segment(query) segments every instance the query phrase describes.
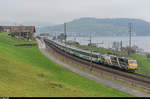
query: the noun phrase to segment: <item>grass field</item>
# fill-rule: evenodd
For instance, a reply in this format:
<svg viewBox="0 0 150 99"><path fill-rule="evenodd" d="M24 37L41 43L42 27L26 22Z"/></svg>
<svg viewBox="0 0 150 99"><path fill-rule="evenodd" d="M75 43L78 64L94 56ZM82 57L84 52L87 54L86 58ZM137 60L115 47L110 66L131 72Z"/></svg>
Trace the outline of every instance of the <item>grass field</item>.
<svg viewBox="0 0 150 99"><path fill-rule="evenodd" d="M133 57L137 60L138 66L138 70L135 71L138 73L140 73L145 75L149 75L150 77L150 58L148 58L145 56L144 56L137 54L132 54L128 57ZM124 52L117 51L108 49L100 48L92 47L92 51L93 50L103 53L113 53L118 54L124 56L128 56L128 54ZM66 43L77 47L78 47L82 49L89 49L91 48L86 45L81 45L69 43Z"/></svg>
<svg viewBox="0 0 150 99"><path fill-rule="evenodd" d="M128 97L133 96L117 90L116 90L100 84L94 81L88 79L70 71L67 69L51 61L40 52L37 46L13 46L14 43L34 43L37 41L30 41L30 42L18 39L7 37L8 33L0 33L0 97L4 97L2 96L9 97L35 97L33 96L40 97L44 97L53 96L60 97L65 96L76 97L74 96L83 97L95 96L108 97Z"/></svg>

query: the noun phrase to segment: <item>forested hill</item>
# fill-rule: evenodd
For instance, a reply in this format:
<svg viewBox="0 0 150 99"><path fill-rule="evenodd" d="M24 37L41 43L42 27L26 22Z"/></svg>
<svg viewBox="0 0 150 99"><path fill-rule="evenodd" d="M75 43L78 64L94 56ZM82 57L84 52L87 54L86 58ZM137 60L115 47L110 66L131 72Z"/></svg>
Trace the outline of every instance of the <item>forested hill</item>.
<svg viewBox="0 0 150 99"><path fill-rule="evenodd" d="M139 19L120 18L109 19L109 18L104 19L92 18L79 18L81 19L76 19L72 21L67 23L67 32L70 33L79 33L83 35L88 35L86 34L93 33L94 35L105 36L127 36L129 33L129 27L128 23L131 22L132 22L133 26L132 27L133 30L132 31L133 35L141 36L145 36L150 35L150 22L147 22L143 20ZM64 31L64 27L63 24L58 25L49 27L45 27L40 29L40 32L58 32L62 32Z"/></svg>

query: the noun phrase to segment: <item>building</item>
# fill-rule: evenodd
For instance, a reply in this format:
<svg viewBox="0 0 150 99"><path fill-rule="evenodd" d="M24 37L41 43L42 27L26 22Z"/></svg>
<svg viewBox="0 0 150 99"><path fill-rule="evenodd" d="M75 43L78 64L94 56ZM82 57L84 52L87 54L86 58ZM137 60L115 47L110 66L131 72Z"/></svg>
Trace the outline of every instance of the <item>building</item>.
<svg viewBox="0 0 150 99"><path fill-rule="evenodd" d="M29 39L27 40L32 39L34 38L35 29L35 26L0 26L0 32L8 32L11 37L20 38L25 39Z"/></svg>
<svg viewBox="0 0 150 99"><path fill-rule="evenodd" d="M0 32L3 32L3 29L1 25L0 28Z"/></svg>
<svg viewBox="0 0 150 99"><path fill-rule="evenodd" d="M97 44L95 43L89 43L88 46L95 47L97 47Z"/></svg>

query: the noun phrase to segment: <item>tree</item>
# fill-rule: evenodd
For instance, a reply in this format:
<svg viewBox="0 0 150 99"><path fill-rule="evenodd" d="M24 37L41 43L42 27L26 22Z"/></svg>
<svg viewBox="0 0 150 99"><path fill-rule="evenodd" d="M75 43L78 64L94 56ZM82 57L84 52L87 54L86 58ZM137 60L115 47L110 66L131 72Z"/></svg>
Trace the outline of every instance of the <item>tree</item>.
<svg viewBox="0 0 150 99"><path fill-rule="evenodd" d="M150 58L150 53L148 53L146 54L147 58Z"/></svg>

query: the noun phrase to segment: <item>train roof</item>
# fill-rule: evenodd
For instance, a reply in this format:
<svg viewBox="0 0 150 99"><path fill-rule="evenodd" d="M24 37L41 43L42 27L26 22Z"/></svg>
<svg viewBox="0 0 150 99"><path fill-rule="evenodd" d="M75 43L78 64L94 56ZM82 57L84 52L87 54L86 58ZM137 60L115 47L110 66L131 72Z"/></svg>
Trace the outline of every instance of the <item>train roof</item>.
<svg viewBox="0 0 150 99"><path fill-rule="evenodd" d="M66 46L66 47L71 49L74 50L81 52L90 54L91 52L91 51L87 50L84 50L74 46L68 45L66 45L63 43L53 40L49 38L48 39L60 45L65 47ZM134 59L136 58L122 56L119 56L111 54L104 54L97 52L93 52L92 50L92 53L92 54L97 55L106 55L113 56L124 59Z"/></svg>
<svg viewBox="0 0 150 99"><path fill-rule="evenodd" d="M111 54L104 54L104 55L117 57L123 59L128 59L129 60L130 59L131 60L136 58L131 57L119 56Z"/></svg>
<svg viewBox="0 0 150 99"><path fill-rule="evenodd" d="M90 54L91 53L91 51L88 50L84 50L76 47L74 46L71 46L71 45L66 45L63 43L54 40L51 40L52 41L60 45L65 47L66 46L66 47L74 50L79 51L84 53L87 53ZM100 55L102 53L94 52L92 51L92 54L94 54L94 55ZM50 39L49 39L50 40Z"/></svg>
<svg viewBox="0 0 150 99"><path fill-rule="evenodd" d="M136 59L132 57L117 57L119 58L128 59L133 60L131 59Z"/></svg>

